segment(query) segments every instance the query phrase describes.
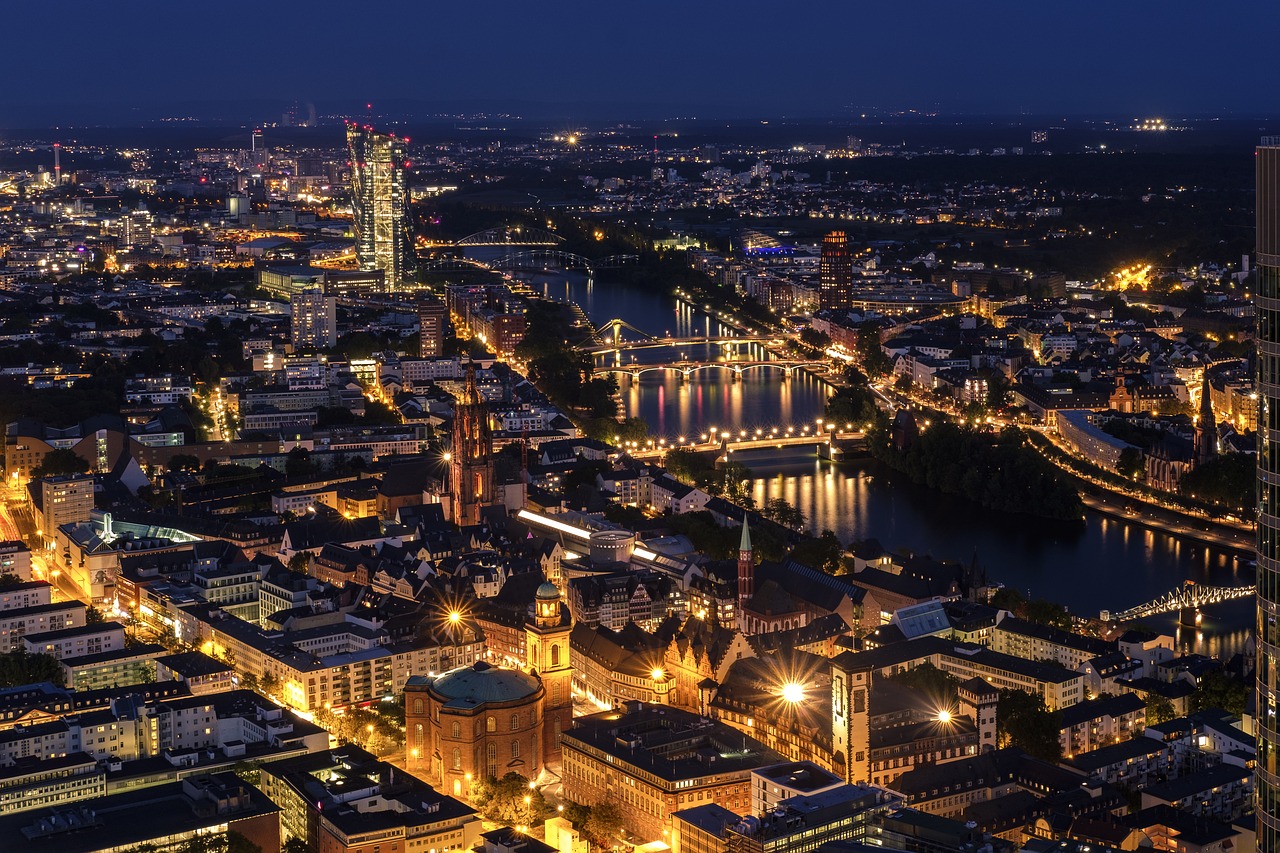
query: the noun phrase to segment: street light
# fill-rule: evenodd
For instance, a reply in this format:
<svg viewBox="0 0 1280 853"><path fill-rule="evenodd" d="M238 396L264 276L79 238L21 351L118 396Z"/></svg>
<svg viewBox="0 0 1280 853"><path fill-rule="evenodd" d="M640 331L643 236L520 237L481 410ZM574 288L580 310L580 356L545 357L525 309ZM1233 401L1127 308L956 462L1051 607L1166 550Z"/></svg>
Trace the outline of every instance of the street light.
<svg viewBox="0 0 1280 853"><path fill-rule="evenodd" d="M785 682L780 689L780 695L783 700L790 704L798 704L804 700L804 686L797 682Z"/></svg>

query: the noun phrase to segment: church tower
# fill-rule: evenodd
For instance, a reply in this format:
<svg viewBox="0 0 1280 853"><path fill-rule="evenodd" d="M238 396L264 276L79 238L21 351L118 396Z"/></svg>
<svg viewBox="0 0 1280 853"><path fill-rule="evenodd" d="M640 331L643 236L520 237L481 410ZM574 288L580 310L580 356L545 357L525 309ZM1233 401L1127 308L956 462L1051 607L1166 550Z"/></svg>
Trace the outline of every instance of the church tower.
<svg viewBox="0 0 1280 853"><path fill-rule="evenodd" d="M537 588L532 617L526 620L526 658L529 671L540 678L546 694L543 707L543 753L545 761L560 761L560 734L572 724L572 679L573 671L570 659L570 637L572 621L567 608L563 607L559 590L549 582L544 582Z"/></svg>
<svg viewBox="0 0 1280 853"><path fill-rule="evenodd" d="M747 623L747 606L754 594L755 565L754 556L747 519L744 514L738 558L737 575L738 592L737 605L737 621L739 629L744 634L748 634Z"/></svg>
<svg viewBox="0 0 1280 853"><path fill-rule="evenodd" d="M455 407L450 460L450 479L449 488L452 522L460 527L479 523L481 507L491 504L494 500L493 447L487 407L477 390L474 364L467 364L464 394Z"/></svg>
<svg viewBox="0 0 1280 853"><path fill-rule="evenodd" d="M1202 384L1199 409L1199 416L1196 426L1195 464L1198 466L1212 460L1217 454L1217 432L1212 405L1211 390L1207 366L1203 372Z"/></svg>

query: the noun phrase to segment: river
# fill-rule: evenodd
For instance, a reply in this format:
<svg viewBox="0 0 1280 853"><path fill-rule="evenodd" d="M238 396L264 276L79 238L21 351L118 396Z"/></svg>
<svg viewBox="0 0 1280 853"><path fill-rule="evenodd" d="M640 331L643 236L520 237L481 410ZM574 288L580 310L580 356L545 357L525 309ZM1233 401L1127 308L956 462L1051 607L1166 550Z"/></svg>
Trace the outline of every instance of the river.
<svg viewBox="0 0 1280 853"><path fill-rule="evenodd" d="M990 512L973 504L911 483L903 475L870 460L839 464L820 461L809 452L796 448L783 451L752 451L735 456L758 476L753 489L757 502L780 495L802 510L812 531L833 530L843 543L875 538L888 548L962 561L977 560L991 578L1030 595L1062 603L1077 615L1096 616L1101 609L1118 611L1156 598L1188 579L1225 586L1252 584L1254 570L1234 555L1089 511L1083 524L1066 525ZM713 428L731 431L799 427L820 418L828 391L820 381L808 376L784 381L778 371L753 371L734 383L723 370L699 371L682 383L674 373L650 373L624 382L620 395L625 413L643 418L655 435L675 439L702 434ZM598 327L617 317L656 336L728 335L732 330L704 312L658 291L598 284L576 275L544 276L534 284L547 296L576 301ZM1253 600L1246 598L1206 608L1202 629L1178 634L1182 647L1225 657L1241 649L1254 623ZM724 358L723 352L687 347L680 350L644 349L624 353L625 364L654 364L683 359ZM1176 614L1144 620L1149 625L1176 629ZM744 350L745 357L762 358L764 354Z"/></svg>

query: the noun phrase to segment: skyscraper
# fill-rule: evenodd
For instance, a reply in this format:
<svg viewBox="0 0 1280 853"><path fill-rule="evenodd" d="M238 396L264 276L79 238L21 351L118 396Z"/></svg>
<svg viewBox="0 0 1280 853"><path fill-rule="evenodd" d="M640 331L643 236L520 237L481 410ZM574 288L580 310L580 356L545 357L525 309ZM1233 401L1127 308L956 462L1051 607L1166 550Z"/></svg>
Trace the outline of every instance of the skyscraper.
<svg viewBox="0 0 1280 853"><path fill-rule="evenodd" d="M1257 649L1256 661L1257 699L1256 719L1257 753L1256 776L1257 850L1280 851L1280 769L1277 765L1277 751L1280 747L1280 721L1276 720L1280 689L1277 671L1280 667L1280 444L1269 440L1269 430L1280 429L1280 137L1264 137L1256 152L1256 298L1258 366L1258 455L1259 509L1257 519Z"/></svg>
<svg viewBox="0 0 1280 853"><path fill-rule="evenodd" d="M820 264L820 307L824 309L841 310L850 308L852 294L852 257L846 233L842 231L833 231L825 237L822 244Z"/></svg>
<svg viewBox="0 0 1280 853"><path fill-rule="evenodd" d="M408 164L406 152L408 140L348 122L347 129L357 259L361 270L382 270L388 287L395 287L409 276L414 258L408 207L408 193L405 169Z"/></svg>

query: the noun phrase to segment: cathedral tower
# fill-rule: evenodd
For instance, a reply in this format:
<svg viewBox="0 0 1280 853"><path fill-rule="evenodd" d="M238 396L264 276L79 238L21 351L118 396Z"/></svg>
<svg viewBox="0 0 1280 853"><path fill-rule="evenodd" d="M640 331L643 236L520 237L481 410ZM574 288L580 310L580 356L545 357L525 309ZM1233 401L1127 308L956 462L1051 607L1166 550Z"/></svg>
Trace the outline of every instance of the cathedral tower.
<svg viewBox="0 0 1280 853"><path fill-rule="evenodd" d="M450 479L449 488L452 522L460 527L479 523L481 507L491 504L494 499L494 485L492 436L488 416L488 408L478 392L474 364L467 364L464 394L455 407L450 460Z"/></svg>
<svg viewBox="0 0 1280 853"><path fill-rule="evenodd" d="M532 617L526 621L527 664L530 671L541 679L546 695L543 708L543 754L548 761L558 761L560 757L560 733L572 724L572 679L573 671L570 659L570 637L572 621L567 608L562 606L559 590L551 583L545 582L537 588Z"/></svg>

